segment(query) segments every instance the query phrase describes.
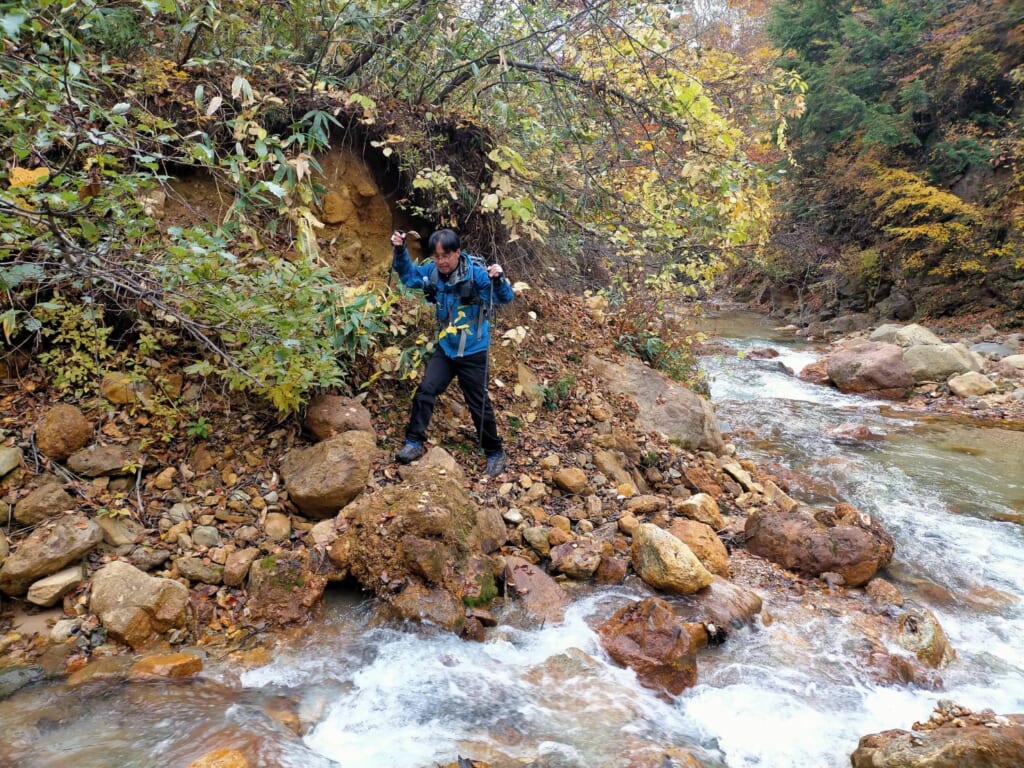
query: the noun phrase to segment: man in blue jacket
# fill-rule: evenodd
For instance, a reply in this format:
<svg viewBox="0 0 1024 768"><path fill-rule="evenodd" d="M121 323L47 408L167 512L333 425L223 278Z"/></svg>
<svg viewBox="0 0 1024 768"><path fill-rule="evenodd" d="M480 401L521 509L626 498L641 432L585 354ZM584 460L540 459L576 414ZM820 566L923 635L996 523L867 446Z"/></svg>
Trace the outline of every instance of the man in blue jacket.
<svg viewBox="0 0 1024 768"><path fill-rule="evenodd" d="M435 304L439 333L434 353L428 360L422 380L414 396L404 446L395 457L399 463L410 463L425 454L426 433L437 397L446 390L453 378L457 377L487 460L485 474L497 477L506 468L506 457L487 390L487 377L490 336L488 306L512 302L513 291L500 266L496 264L484 267L476 263L469 254L462 252L458 235L450 229L442 229L433 233L428 240L426 252L433 256L433 262L417 266L412 263L405 242L405 232L395 231L390 240L394 247L393 267L404 285L424 292L426 299Z"/></svg>

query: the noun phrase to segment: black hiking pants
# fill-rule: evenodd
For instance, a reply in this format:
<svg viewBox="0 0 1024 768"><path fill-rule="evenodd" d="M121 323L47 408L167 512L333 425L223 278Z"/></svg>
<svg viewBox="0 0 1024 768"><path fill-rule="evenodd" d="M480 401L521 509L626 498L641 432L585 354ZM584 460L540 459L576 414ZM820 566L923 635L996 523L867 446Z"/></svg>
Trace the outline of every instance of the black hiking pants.
<svg viewBox="0 0 1024 768"><path fill-rule="evenodd" d="M489 456L502 452L502 441L498 434L493 410L487 391L486 368L489 351L485 351L459 358L450 358L437 350L427 362L423 378L415 393L406 433L406 438L423 444L426 440L426 430L430 422L437 397L447 389L453 378L457 378L485 454Z"/></svg>

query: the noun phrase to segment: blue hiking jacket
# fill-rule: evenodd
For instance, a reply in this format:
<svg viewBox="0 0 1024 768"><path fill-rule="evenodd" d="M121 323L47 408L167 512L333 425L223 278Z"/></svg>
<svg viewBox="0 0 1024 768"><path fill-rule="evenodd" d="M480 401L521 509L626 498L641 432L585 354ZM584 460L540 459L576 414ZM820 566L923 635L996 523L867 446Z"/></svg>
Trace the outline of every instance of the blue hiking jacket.
<svg viewBox="0 0 1024 768"><path fill-rule="evenodd" d="M507 279L503 277L500 281L492 283L486 269L474 263L468 253L460 253L460 265L464 260L469 266L468 272L462 281L450 283L443 279L432 261L421 265L413 264L407 249L395 248L393 259L393 266L403 284L410 288L422 291L436 281L437 297L435 308L439 330L438 347L449 359L472 355L488 349L490 337L489 319L485 312L493 297L493 305L507 304L513 300L514 293ZM476 285L480 303L467 305L461 303L459 287L471 279ZM485 315L480 323L480 312Z"/></svg>

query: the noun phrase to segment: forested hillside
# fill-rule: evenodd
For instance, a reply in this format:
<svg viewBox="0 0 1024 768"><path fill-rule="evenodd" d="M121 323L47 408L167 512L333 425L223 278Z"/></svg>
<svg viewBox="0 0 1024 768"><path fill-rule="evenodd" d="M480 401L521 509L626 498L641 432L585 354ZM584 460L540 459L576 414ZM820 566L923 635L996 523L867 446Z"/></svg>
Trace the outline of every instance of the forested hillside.
<svg viewBox="0 0 1024 768"><path fill-rule="evenodd" d="M792 144L799 163L781 197L782 205L766 267L781 302L808 301L828 317L842 311L861 310L887 300L882 309L906 319L916 313L936 315L994 308L1013 313L1024 308L1024 133L1022 129L1021 90L1024 79L1024 3L1014 0L967 2L960 0L878 0L864 4L841 0L779 0L771 5L766 32L783 54L782 64L807 82L806 114L795 124Z"/></svg>
<svg viewBox="0 0 1024 768"><path fill-rule="evenodd" d="M802 81L773 66L773 55L726 42L746 17L725 7L682 13L667 4L600 1L551 4L409 0L356 3L116 2L96 4L60 0L24 1L4 5L0 132L5 174L0 188L0 283L10 301L1 316L6 343L46 367L64 392L79 393L107 367L138 368L148 352L187 341L194 351L191 373L221 377L233 388L266 395L283 412L293 411L314 387L357 385L382 369L382 352L401 350L402 371L415 364L416 334L395 319L395 295L362 283L387 273L364 274L342 291L329 265L351 234L323 228L330 211L319 164L329 147L349 147L372 165L400 223L416 228L457 227L475 251L501 259L527 281L607 288L614 306L650 279L678 287L708 280L737 258L751 258L767 238L774 164L785 159L785 127L802 106ZM160 203L181 177L212 178L225 205L214 222L160 223Z"/></svg>

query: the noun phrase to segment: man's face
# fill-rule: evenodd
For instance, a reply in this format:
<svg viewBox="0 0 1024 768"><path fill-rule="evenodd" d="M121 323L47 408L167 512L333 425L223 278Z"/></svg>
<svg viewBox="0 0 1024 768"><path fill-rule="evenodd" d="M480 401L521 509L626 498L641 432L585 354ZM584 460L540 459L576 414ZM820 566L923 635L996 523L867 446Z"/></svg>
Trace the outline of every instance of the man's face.
<svg viewBox="0 0 1024 768"><path fill-rule="evenodd" d="M434 256L434 260L438 270L442 274L446 275L451 273L457 266L459 257L459 250L448 252L444 251L440 243L435 246Z"/></svg>

